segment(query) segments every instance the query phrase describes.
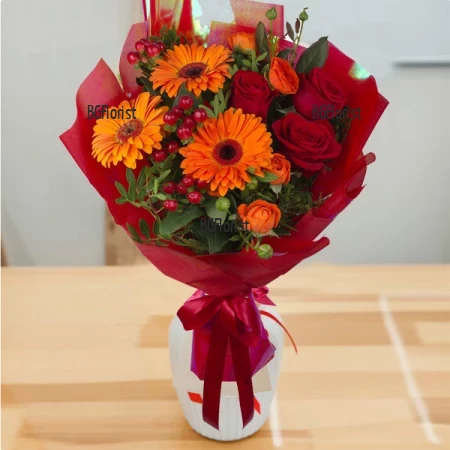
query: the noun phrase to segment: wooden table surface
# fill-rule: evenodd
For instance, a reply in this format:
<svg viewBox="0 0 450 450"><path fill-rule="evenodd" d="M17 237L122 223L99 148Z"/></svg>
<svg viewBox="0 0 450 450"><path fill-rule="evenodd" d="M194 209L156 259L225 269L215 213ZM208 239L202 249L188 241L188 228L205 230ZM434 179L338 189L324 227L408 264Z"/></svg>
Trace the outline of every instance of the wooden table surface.
<svg viewBox="0 0 450 450"><path fill-rule="evenodd" d="M184 419L172 387L167 346L168 324L177 309L193 290L162 275L149 265L132 267L70 268L5 268L2 272L2 450L166 450L229 449L354 450L423 450L450 447L450 266L302 266L272 283L270 293L299 347L297 356L286 340L277 400L267 424L256 435L240 442L225 444L204 439L191 430Z"/></svg>

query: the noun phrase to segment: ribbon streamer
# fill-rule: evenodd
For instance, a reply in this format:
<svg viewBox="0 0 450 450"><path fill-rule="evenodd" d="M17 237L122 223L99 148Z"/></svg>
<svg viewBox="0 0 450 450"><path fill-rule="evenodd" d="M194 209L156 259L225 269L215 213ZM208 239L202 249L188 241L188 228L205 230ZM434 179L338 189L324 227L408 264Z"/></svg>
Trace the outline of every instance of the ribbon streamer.
<svg viewBox="0 0 450 450"><path fill-rule="evenodd" d="M221 390L226 364L227 349L230 349L235 380L237 384L242 419L244 428L252 419L254 414L254 397L252 379L253 371L257 371L259 361L252 361L250 350L258 347L268 349L265 354L264 365L272 359L275 349L268 338L268 334L263 325L261 315L269 317L282 327L289 337L296 351L298 350L292 337L284 326L276 317L269 313L258 309L256 302L263 304L275 305L267 296L268 290L266 286L258 289L252 289L247 295L241 294L234 296L221 296L205 295L199 290L179 310L177 314L185 330L198 330L205 327L211 329L206 358L204 377L202 412L204 421L213 427L219 430L219 417Z"/></svg>

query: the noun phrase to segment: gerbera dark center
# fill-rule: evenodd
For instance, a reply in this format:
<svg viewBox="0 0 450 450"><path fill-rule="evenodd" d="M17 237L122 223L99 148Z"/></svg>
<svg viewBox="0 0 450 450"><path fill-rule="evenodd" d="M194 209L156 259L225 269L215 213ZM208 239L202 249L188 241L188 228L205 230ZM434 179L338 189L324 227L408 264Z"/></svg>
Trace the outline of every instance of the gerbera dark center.
<svg viewBox="0 0 450 450"><path fill-rule="evenodd" d="M121 143L125 143L130 137L135 137L142 133L143 128L143 124L140 120L132 119L121 126L117 133L117 138Z"/></svg>
<svg viewBox="0 0 450 450"><path fill-rule="evenodd" d="M214 149L214 156L217 162L218 162L222 165L232 165L238 162L241 158L243 153L241 145L237 141L231 140L225 140L216 145Z"/></svg>
<svg viewBox="0 0 450 450"><path fill-rule="evenodd" d="M190 63L186 65L180 70L179 75L180 77L187 78L196 78L203 74L203 73L207 66L203 63L199 62L193 62L195 63Z"/></svg>

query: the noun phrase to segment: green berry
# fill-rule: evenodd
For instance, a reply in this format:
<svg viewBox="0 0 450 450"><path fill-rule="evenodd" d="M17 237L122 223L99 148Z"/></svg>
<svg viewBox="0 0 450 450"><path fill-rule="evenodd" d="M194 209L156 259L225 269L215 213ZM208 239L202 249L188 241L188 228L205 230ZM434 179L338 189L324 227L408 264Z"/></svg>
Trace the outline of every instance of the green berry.
<svg viewBox="0 0 450 450"><path fill-rule="evenodd" d="M256 177L251 177L251 181L246 185L246 188L249 190L255 190L258 186L258 179L257 181Z"/></svg>
<svg viewBox="0 0 450 450"><path fill-rule="evenodd" d="M222 197L217 200L216 201L215 205L217 210L220 211L228 211L230 207L230 201L229 199L225 197Z"/></svg>
<svg viewBox="0 0 450 450"><path fill-rule="evenodd" d="M277 12L275 8L273 6L272 8L266 11L266 16L269 20L273 20L277 18Z"/></svg>
<svg viewBox="0 0 450 450"><path fill-rule="evenodd" d="M304 22L304 21L308 20L308 15L305 10L309 8L304 8L304 10L300 13L299 18L299 20Z"/></svg>
<svg viewBox="0 0 450 450"><path fill-rule="evenodd" d="M268 259L272 257L273 255L273 248L268 244L263 244L258 247L257 252L258 256L263 259Z"/></svg>

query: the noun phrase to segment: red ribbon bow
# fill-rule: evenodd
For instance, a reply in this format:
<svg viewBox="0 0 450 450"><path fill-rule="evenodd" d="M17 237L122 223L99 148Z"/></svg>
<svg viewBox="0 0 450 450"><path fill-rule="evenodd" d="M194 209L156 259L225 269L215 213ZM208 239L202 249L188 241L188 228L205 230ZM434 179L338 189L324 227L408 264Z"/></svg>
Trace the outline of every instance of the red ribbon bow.
<svg viewBox="0 0 450 450"><path fill-rule="evenodd" d="M238 391L241 413L244 427L252 420L254 412L254 397L252 381L252 371L249 351L249 347L255 347L268 341L268 335L263 326L259 310L251 295L240 294L235 296L217 296L207 295L187 301L179 310L177 314L185 329L186 330L195 330L211 322L211 335L205 370L203 394L203 420L213 427L219 430L219 415L221 390L227 347L230 346L233 365Z"/></svg>

